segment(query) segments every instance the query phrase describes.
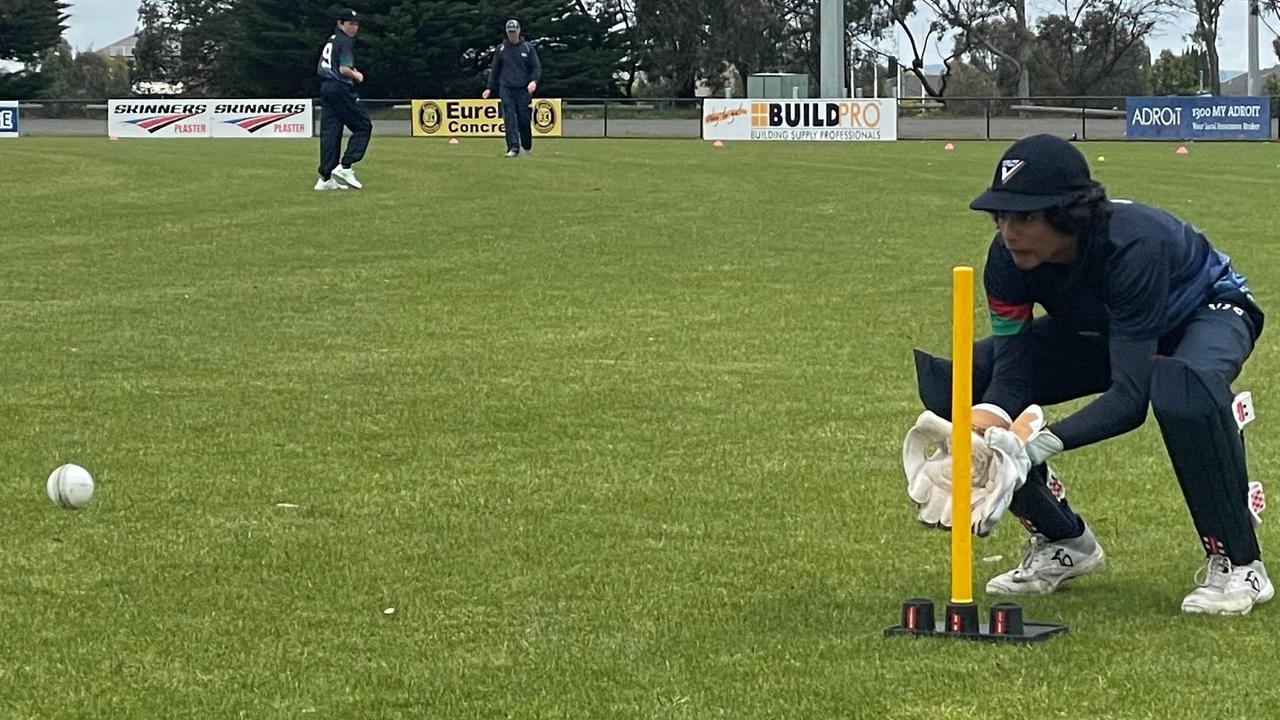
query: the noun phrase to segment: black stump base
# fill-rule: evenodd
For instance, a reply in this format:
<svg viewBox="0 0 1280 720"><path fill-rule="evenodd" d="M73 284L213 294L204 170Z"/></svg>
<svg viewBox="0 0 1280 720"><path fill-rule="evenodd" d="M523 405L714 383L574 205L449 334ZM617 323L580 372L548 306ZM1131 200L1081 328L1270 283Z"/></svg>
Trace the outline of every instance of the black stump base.
<svg viewBox="0 0 1280 720"><path fill-rule="evenodd" d="M933 602L925 598L914 598L903 601L900 624L885 629L885 637L902 636L925 637L1021 644L1039 642L1069 631L1065 625L1025 622L1019 605L1012 603L999 603L991 607L987 623L980 623L978 606L974 603L948 603L942 619L935 619Z"/></svg>

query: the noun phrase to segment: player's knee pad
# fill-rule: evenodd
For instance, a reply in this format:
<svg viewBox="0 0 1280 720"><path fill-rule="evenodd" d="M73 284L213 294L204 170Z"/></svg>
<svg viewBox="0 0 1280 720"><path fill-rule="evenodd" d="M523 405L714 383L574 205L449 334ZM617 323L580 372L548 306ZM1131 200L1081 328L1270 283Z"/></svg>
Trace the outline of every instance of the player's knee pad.
<svg viewBox="0 0 1280 720"><path fill-rule="evenodd" d="M1176 358L1164 358L1157 362L1153 373L1150 398L1172 464L1193 519L1207 552L1226 555L1238 564L1250 562L1258 557L1257 543L1248 511L1248 483L1243 440L1231 410L1232 394L1227 380L1217 374L1204 371Z"/></svg>
<svg viewBox="0 0 1280 720"><path fill-rule="evenodd" d="M940 417L950 421L951 414L952 362L946 359L936 357L917 349L914 353L915 365L919 397L924 407Z"/></svg>
<svg viewBox="0 0 1280 720"><path fill-rule="evenodd" d="M914 358L919 396L924 407L942 418L951 420L951 403L953 366L951 360L934 356L916 348ZM993 341L989 338L974 345L973 362L972 399L975 404L980 402L990 382L994 361Z"/></svg>

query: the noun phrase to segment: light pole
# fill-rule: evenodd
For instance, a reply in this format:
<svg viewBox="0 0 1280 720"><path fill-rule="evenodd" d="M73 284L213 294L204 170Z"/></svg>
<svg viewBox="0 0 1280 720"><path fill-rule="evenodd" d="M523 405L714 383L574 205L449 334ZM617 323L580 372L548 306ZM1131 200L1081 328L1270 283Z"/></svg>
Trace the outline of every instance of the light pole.
<svg viewBox="0 0 1280 720"><path fill-rule="evenodd" d="M1247 95L1255 97L1260 96L1262 88L1259 60L1259 14L1260 10L1258 0L1248 0L1248 17L1247 34L1248 58Z"/></svg>
<svg viewBox="0 0 1280 720"><path fill-rule="evenodd" d="M821 69L820 88L823 98L839 98L845 96L844 85L846 74L844 44L845 29L843 0L822 0L820 12L820 35Z"/></svg>

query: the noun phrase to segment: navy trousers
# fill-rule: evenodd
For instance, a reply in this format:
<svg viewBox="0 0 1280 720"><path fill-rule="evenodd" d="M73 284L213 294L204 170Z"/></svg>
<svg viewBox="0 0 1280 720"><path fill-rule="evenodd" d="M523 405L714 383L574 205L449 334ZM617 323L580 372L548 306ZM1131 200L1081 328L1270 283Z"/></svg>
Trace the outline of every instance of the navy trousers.
<svg viewBox="0 0 1280 720"><path fill-rule="evenodd" d="M346 167L350 167L362 159L370 141L372 126L368 113L360 103L352 86L346 83L325 80L321 89L322 108L320 130L320 163L318 171L321 178L327 180L339 163ZM342 140L344 128L352 130L352 136L347 145L346 153L342 156Z"/></svg>
<svg viewBox="0 0 1280 720"><path fill-rule="evenodd" d="M520 152L521 150L528 151L532 149L531 105L532 99L527 88L502 86L500 90L500 100L502 116L504 121L506 142L508 151Z"/></svg>

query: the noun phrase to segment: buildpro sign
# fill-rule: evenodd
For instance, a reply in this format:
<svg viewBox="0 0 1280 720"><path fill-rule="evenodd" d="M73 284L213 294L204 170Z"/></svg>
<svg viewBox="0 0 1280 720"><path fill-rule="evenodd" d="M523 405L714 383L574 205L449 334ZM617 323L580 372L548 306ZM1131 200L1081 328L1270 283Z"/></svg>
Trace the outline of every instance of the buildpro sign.
<svg viewBox="0 0 1280 720"><path fill-rule="evenodd" d="M706 99L703 106L703 137L708 140L821 141L888 141L897 139L897 103L893 99L781 100L742 100Z"/></svg>

